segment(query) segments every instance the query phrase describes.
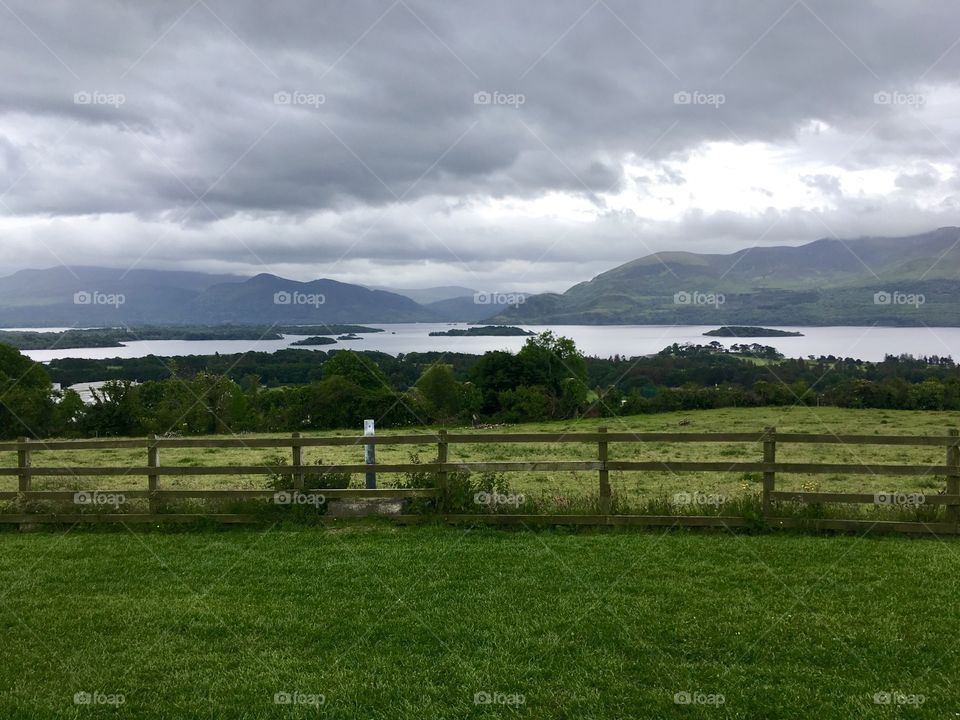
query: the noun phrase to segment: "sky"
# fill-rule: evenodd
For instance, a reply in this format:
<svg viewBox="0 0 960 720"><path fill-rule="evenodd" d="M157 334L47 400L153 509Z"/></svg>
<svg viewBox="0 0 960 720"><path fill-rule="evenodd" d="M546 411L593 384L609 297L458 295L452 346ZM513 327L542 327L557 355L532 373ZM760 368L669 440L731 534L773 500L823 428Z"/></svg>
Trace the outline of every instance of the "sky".
<svg viewBox="0 0 960 720"><path fill-rule="evenodd" d="M953 1L759 1L493 0L489 2L172 0L168 2L0 0L0 273L59 264L191 270L249 275L266 272L300 280L325 277L368 285L411 288L454 284L488 292L563 290L614 266L657 251L727 252L760 245L796 245L823 237L904 236L960 223L960 10Z"/></svg>

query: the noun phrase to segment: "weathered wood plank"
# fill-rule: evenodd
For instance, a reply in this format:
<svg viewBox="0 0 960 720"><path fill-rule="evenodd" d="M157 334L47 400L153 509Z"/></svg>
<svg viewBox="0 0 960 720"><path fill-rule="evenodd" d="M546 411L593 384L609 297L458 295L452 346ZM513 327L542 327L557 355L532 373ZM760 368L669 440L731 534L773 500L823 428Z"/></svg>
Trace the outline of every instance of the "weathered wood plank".
<svg viewBox="0 0 960 720"><path fill-rule="evenodd" d="M950 444L950 438L943 436L910 436L888 435L867 435L778 433L777 438L778 442L806 444L876 445L913 446L946 446Z"/></svg>
<svg viewBox="0 0 960 720"><path fill-rule="evenodd" d="M775 490L776 478L776 472L767 470L763 473L762 506L762 512L765 517L770 516L772 511L772 497ZM776 428L771 426L765 429L763 445L763 463L768 466L776 464Z"/></svg>
<svg viewBox="0 0 960 720"><path fill-rule="evenodd" d="M233 514L215 514L117 513L84 513L82 514L0 514L0 523L11 524L64 524L87 523L122 523L126 524L141 523L192 523L203 520L232 524L262 524L264 520L251 515Z"/></svg>
<svg viewBox="0 0 960 720"><path fill-rule="evenodd" d="M877 493L847 493L787 491L777 491L772 494L771 500L779 502L827 503L856 503L886 505L893 507L902 507L909 503L903 502L897 505L895 497L891 502L879 501ZM900 492L894 494L902 496L922 495L923 499L915 504L919 505L945 505L960 502L960 495L943 495ZM889 496L892 492L882 493Z"/></svg>
<svg viewBox="0 0 960 720"><path fill-rule="evenodd" d="M960 495L960 447L958 443L960 439L960 430L951 427L948 431L948 438L951 442L946 451L946 463L948 468L946 479L946 495ZM960 521L960 506L953 502L947 509L947 518L949 522L956 524Z"/></svg>
<svg viewBox="0 0 960 720"><path fill-rule="evenodd" d="M13 468L0 468L0 475L16 475L25 472L34 477L55 476L81 477L86 476L132 476L155 475L162 476L259 475L276 474L293 475L299 472L309 475L337 473L364 473L370 468L365 464L317 465L294 466L290 465L264 465L199 466L168 466L93 467L89 466L69 467L34 467L25 469ZM381 464L376 466L378 472L399 473L423 471L435 472L440 470L440 466L434 463L427 464L403 463L401 464Z"/></svg>
<svg viewBox="0 0 960 720"><path fill-rule="evenodd" d="M343 436L334 437L266 438L162 438L158 441L161 448L279 448L333 446L396 445L414 444L419 445L429 445L438 441L438 436L433 434L413 435Z"/></svg>
<svg viewBox="0 0 960 720"><path fill-rule="evenodd" d="M458 444L497 443L596 443L602 440L600 432L554 432L550 433L449 433L448 442ZM607 432L605 440L611 442L758 442L762 439L762 433L678 433L624 432Z"/></svg>
<svg viewBox="0 0 960 720"><path fill-rule="evenodd" d="M556 471L595 471L603 469L603 463L596 461L504 461L500 462L457 462L447 463L437 466L439 470L448 472L459 471L484 472L516 472L520 471L531 472ZM418 467L428 468L427 463Z"/></svg>
<svg viewBox="0 0 960 720"><path fill-rule="evenodd" d="M922 522L821 519L789 518L775 518L770 521L772 529L831 530L858 533L890 533L895 532L912 534L933 535L948 535L957 534L957 526L952 523L928 523Z"/></svg>
<svg viewBox="0 0 960 720"><path fill-rule="evenodd" d="M598 441L598 460L601 466L599 473L599 492L601 511L605 516L610 513L612 502L612 493L609 478L608 462L609 460L609 446L607 441L605 439ZM607 433L607 428L599 428L600 436L605 438Z"/></svg>
<svg viewBox="0 0 960 720"><path fill-rule="evenodd" d="M614 525L618 526L631 525L693 527L744 527L750 525L750 521L742 517L712 516L670 516L648 515L557 515L481 514L447 514L442 517L448 522L459 524L524 525Z"/></svg>
<svg viewBox="0 0 960 720"><path fill-rule="evenodd" d="M297 494L312 495L320 495L327 499L350 498L398 498L431 497L438 493L437 489L431 488L387 488L369 489L349 488L345 489L311 488L294 490ZM271 498L282 493L293 493L294 489L288 491L264 490L216 490L194 489L179 489L175 490L161 490L156 494L162 498L242 499L257 498Z"/></svg>

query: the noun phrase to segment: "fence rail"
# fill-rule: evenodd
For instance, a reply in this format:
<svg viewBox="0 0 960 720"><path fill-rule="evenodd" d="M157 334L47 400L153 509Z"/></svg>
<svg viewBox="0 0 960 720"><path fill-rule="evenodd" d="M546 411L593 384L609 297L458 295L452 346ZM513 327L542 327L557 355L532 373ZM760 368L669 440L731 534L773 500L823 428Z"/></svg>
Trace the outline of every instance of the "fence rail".
<svg viewBox="0 0 960 720"><path fill-rule="evenodd" d="M718 525L737 528L751 522L741 517L674 515L611 515L614 495L609 473L619 471L685 473L689 472L754 473L762 474L762 514L767 524L776 527L869 528L956 534L960 531L960 430L952 428L943 436L873 435L779 433L773 426L758 432L703 433L609 432L603 427L593 432L501 433L446 432L370 436L302 437L299 433L277 438L172 438L152 436L142 439L70 440L34 440L22 438L14 442L0 442L0 452L16 452L17 466L0 467L0 477L17 476L17 490L0 492L0 500L15 500L19 511L0 515L0 522L29 523L81 520L102 521L131 518L180 521L193 515L157 512L164 499L248 499L269 497L277 491L268 489L173 489L162 486L165 477L273 474L290 478L290 491L310 490L308 478L334 473L367 473L373 467L377 473L429 473L437 476L437 487L366 489L315 489L330 498L445 498L450 472L596 472L600 515L444 515L451 522L485 522L501 524L540 522L617 525L638 524ZM945 507L945 520L932 523L778 517L778 503L876 503L876 494L777 490L778 474L812 474L892 476L943 476L945 486L938 494L924 495L924 504ZM145 490L100 490L96 492L121 492L128 498L149 499L150 513L85 514L25 513L18 508L23 501L68 500L77 495L74 491L32 489L33 477L132 477L146 477ZM778 462L777 447L792 444L943 447L944 464L818 463ZM450 448L457 444L522 444L577 443L596 446L596 460L450 461ZM665 444L739 443L758 445L757 461L616 460L618 444ZM303 463L303 448L362 446L370 445L436 445L437 461L422 463L350 463L313 465ZM290 451L291 464L184 466L161 464L162 449L284 448ZM34 464L35 455L48 451L142 449L147 463L142 466L49 466ZM205 516L238 523L239 514ZM414 516L403 516L404 521L419 521Z"/></svg>

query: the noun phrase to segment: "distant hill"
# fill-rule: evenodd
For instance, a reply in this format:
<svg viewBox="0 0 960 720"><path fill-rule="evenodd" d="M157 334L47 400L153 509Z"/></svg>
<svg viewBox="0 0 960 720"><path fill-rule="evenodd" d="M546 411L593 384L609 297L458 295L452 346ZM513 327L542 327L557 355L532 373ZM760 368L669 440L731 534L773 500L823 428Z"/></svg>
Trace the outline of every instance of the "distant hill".
<svg viewBox="0 0 960 720"><path fill-rule="evenodd" d="M304 283L265 274L252 278L188 272L149 270L124 270L94 267L59 267L42 270L25 270L0 279L0 327L93 326L179 324L183 325L229 323L245 324L300 323L405 322L434 321L440 319L432 311L403 296L325 279Z"/></svg>
<svg viewBox="0 0 960 720"><path fill-rule="evenodd" d="M504 299L493 295L477 295L471 294L470 296L453 298L430 303L425 306L444 322L481 322L497 314L510 306L505 303L496 301Z"/></svg>
<svg viewBox="0 0 960 720"><path fill-rule="evenodd" d="M62 267L24 270L0 279L0 326L71 326L108 325L120 322L145 324L178 321L183 305L213 285L244 280L237 276L175 271L136 269L128 271L108 268L79 266Z"/></svg>
<svg viewBox="0 0 960 720"><path fill-rule="evenodd" d="M190 316L207 318L206 322L256 323L271 322L339 323L368 322L426 322L438 320L434 313L408 298L392 293L326 279L304 282L289 280L268 274L261 274L240 283L225 283L212 286L192 300L186 309Z"/></svg>
<svg viewBox="0 0 960 720"><path fill-rule="evenodd" d="M881 325L960 325L960 228L949 227L914 236L890 238L822 239L797 247L756 247L729 254L659 253L634 260L570 288L565 293L531 296L522 304L486 319L495 323L604 324Z"/></svg>
<svg viewBox="0 0 960 720"><path fill-rule="evenodd" d="M438 320L446 322L480 322L508 308L517 295L527 296L522 293L486 293L460 286L443 286L418 289L395 289L382 287L378 289L406 296L429 309Z"/></svg>
<svg viewBox="0 0 960 720"><path fill-rule="evenodd" d="M459 286L441 286L435 287L408 289L385 287L371 287L370 289L388 292L404 296L424 305L436 302L455 298L472 297L476 291L470 288Z"/></svg>

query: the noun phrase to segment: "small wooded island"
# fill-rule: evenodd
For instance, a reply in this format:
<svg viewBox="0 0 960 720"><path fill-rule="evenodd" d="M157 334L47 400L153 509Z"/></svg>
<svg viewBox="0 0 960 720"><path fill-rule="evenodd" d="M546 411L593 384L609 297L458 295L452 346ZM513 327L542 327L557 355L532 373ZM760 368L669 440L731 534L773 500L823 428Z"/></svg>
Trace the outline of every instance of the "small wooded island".
<svg viewBox="0 0 960 720"><path fill-rule="evenodd" d="M131 328L84 328L70 329L62 332L48 331L25 331L0 329L0 343L7 344L22 350L124 347L128 343L137 341L168 340L201 341L226 340L281 340L285 334L309 335L313 336L384 332L382 329L350 324L339 324L304 326L279 326L235 325L225 324L213 326L200 325L192 326L135 326Z"/></svg>
<svg viewBox="0 0 960 720"><path fill-rule="evenodd" d="M719 337L733 337L742 338L765 337L803 337L802 333L794 331L788 331L758 327L748 326L723 326L721 328L703 333L704 336Z"/></svg>
<svg viewBox="0 0 960 720"><path fill-rule="evenodd" d="M291 343L291 346L315 346L336 344L337 340L329 336L311 336Z"/></svg>
<svg viewBox="0 0 960 720"><path fill-rule="evenodd" d="M467 336L533 336L535 333L517 327L509 326L481 326L479 327L472 327L465 329L452 329L444 331L438 331L430 332L428 336L446 336L450 337Z"/></svg>

